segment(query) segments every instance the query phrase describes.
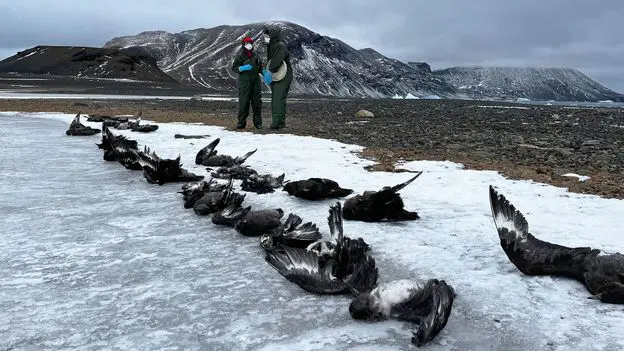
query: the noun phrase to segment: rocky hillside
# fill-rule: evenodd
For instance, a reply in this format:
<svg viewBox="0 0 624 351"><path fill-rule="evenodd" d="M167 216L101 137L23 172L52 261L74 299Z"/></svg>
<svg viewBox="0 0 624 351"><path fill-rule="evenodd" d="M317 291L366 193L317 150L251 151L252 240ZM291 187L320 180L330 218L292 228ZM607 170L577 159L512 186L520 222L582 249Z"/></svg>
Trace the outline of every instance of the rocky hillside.
<svg viewBox="0 0 624 351"><path fill-rule="evenodd" d="M19 52L15 55L0 61L0 73L27 74L44 74L56 76L69 76L87 78L127 79L142 81L176 83L174 79L159 68L155 59L145 50L141 48L118 49L85 47L51 46L37 46L30 49Z"/></svg>
<svg viewBox="0 0 624 351"><path fill-rule="evenodd" d="M455 87L459 93L475 99L490 98L513 99L523 98L533 100L578 101L596 101L611 100L617 102L624 102L624 95L615 92L601 85L576 69L562 68L525 68L503 67L453 67L434 71L434 74Z"/></svg>
<svg viewBox="0 0 624 351"><path fill-rule="evenodd" d="M271 25L280 26L290 52L295 74L295 80L291 88L291 92L306 95L329 95L339 97L390 97L396 94L404 96L410 93L416 96L438 95L445 97L453 97L455 89L440 78L418 66L410 65L384 56L371 49L356 50L340 40L318 34L303 27L289 22L272 22ZM181 82L200 85L209 88L231 90L237 87L236 74L229 69L234 56L240 49L240 42L245 35L250 35L257 41L256 46L261 57L265 57L266 46L259 41L264 22L240 26L220 26L208 29L198 29L174 33L159 31L144 32L134 36L116 37L105 44L105 48L125 48L142 47L157 59L158 65L162 70Z"/></svg>

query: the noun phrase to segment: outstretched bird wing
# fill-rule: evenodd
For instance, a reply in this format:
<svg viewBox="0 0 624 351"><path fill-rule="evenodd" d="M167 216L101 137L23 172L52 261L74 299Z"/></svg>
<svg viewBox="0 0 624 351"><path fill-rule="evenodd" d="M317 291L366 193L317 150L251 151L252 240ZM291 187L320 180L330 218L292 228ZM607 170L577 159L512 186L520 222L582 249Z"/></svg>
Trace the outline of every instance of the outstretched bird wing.
<svg viewBox="0 0 624 351"><path fill-rule="evenodd" d="M234 163L238 165L240 165L242 164L251 156L258 150L256 149L253 150L247 153L242 156L239 156L234 159Z"/></svg>
<svg viewBox="0 0 624 351"><path fill-rule="evenodd" d="M340 294L348 292L348 286L341 281L332 277L326 265L322 269L318 262L319 257L314 253L301 248L282 247L277 250L267 250L265 260L277 271L288 280L296 284L303 289L310 292L318 294Z"/></svg>
<svg viewBox="0 0 624 351"><path fill-rule="evenodd" d="M424 172L420 171L418 172L417 172L415 176L406 181L406 182L398 184L390 188L393 193L396 193L400 191L410 184L416 179Z"/></svg>
<svg viewBox="0 0 624 351"><path fill-rule="evenodd" d="M319 231L315 223L311 222L303 223L302 218L295 214L290 213L287 219L284 224L284 230L283 237L288 240L298 241L311 243L318 240L322 239L322 236Z"/></svg>
<svg viewBox="0 0 624 351"><path fill-rule="evenodd" d="M331 237L338 243L342 242L344 237L343 229L343 225L342 206L338 200L334 205L330 205L329 213L328 218L328 223L330 230Z"/></svg>
<svg viewBox="0 0 624 351"><path fill-rule="evenodd" d="M217 154L215 150L216 146L220 143L220 138L217 138L214 140L205 147L198 151L196 155L195 162L198 165L202 164L203 161L208 158Z"/></svg>
<svg viewBox="0 0 624 351"><path fill-rule="evenodd" d="M519 270L528 275L557 275L569 277L582 281L582 274L584 261L587 256L596 252L588 247L582 247L572 248L550 243L536 238L529 231L529 227L524 215L513 206L504 196L499 194L490 185L489 192L491 210L502 248L510 260Z"/></svg>

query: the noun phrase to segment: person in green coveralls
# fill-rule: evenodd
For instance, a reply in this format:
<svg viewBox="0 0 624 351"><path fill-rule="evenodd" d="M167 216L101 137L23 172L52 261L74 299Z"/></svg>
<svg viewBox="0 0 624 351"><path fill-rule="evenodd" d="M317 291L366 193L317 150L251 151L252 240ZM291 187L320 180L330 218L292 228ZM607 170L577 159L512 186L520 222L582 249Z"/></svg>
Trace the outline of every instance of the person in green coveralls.
<svg viewBox="0 0 624 351"><path fill-rule="evenodd" d="M265 83L270 86L272 94L271 108L272 110L272 120L271 129L280 129L285 127L286 111L286 100L293 78L293 72L290 60L290 55L286 45L282 39L282 33L278 27L270 27L268 26L263 29L265 42L268 44L267 53L267 63L270 59L270 65L263 70L263 75ZM276 82L272 81L272 74L278 71L283 61L287 67L287 72L285 76L282 80Z"/></svg>
<svg viewBox="0 0 624 351"><path fill-rule="evenodd" d="M262 129L261 107L262 109L261 90L261 82L260 73L264 71L261 60L254 54L253 39L247 35L242 41L242 48L239 54L235 57L231 68L234 72L239 74L239 108L236 129L242 129L246 127L246 121L249 114L250 104L253 110L253 120L254 126L258 129Z"/></svg>

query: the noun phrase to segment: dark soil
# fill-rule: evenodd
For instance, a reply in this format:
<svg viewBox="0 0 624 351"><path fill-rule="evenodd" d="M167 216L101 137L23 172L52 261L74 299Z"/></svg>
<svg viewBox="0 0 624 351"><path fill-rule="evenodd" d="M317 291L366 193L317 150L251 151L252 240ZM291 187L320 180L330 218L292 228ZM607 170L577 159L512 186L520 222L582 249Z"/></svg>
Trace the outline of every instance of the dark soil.
<svg viewBox="0 0 624 351"><path fill-rule="evenodd" d="M288 105L287 128L277 131L266 129L270 124L270 107L265 96L263 113L265 130L256 131L249 117L246 131L261 133L285 133L321 137L364 146L363 156L379 162L372 170L395 171L394 163L399 160L447 160L463 163L467 168L496 170L511 178L530 179L569 188L573 192L596 194L606 197L624 199L624 108L579 108L452 100L306 100L290 101ZM141 100L0 100L0 111L48 111L93 114L135 114L142 109L144 119L166 122L174 121L195 122L223 126L233 130L237 111L237 101ZM592 177L588 182L580 182L575 178L561 177L566 173L575 173ZM364 108L376 114L373 118L354 117L354 113Z"/></svg>

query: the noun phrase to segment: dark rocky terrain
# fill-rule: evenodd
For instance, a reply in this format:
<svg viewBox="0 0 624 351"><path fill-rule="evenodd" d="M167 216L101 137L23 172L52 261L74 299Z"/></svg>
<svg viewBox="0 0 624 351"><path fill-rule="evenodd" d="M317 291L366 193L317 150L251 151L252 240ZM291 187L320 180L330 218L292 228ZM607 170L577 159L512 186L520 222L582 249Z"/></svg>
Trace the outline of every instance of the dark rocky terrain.
<svg viewBox="0 0 624 351"><path fill-rule="evenodd" d="M178 82L159 68L155 59L146 51L140 48L118 49L86 47L52 46L37 46L30 49L19 52L15 55L0 61L0 73L5 74L15 73L20 74L31 74L66 77L133 80L140 81L159 82L173 84Z"/></svg>
<svg viewBox="0 0 624 351"><path fill-rule="evenodd" d="M527 179L568 187L572 191L624 199L624 108L582 108L559 106L542 106L454 100L420 100L358 99L354 100L293 100L288 105L287 128L278 132L321 137L366 146L363 155L379 162L372 170L395 171L394 163L399 160L448 160L463 163L467 168L497 170L512 178ZM0 100L0 110L17 111L60 111L69 113L116 114L134 114L142 110L144 119L166 122L173 121L199 122L233 128L237 110L237 101L143 100L116 101L112 100ZM372 118L354 118L354 113L361 109L367 109L376 115ZM568 172L592 177L588 182L579 182L577 178L562 177ZM269 124L270 107L265 96L264 113L265 126ZM257 133L250 122L246 131ZM277 133L266 128L258 133Z"/></svg>
<svg viewBox="0 0 624 351"><path fill-rule="evenodd" d="M177 82L158 82L127 80L122 81L117 80L67 76L54 76L46 74L4 74L0 73L0 90L12 92L19 94L23 93L52 94L116 94L127 95L170 96L191 96L199 94L214 94L219 92L217 91L195 86L181 84Z"/></svg>
<svg viewBox="0 0 624 351"><path fill-rule="evenodd" d="M445 69L433 71L433 73L452 85L461 94L473 99L493 98L508 99L526 98L531 100L578 101L595 101L610 100L616 102L624 102L624 95L615 92L603 86L578 70L569 68L489 67L453 67Z"/></svg>

